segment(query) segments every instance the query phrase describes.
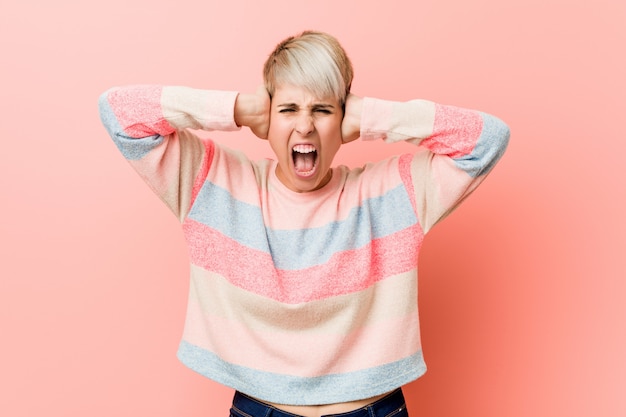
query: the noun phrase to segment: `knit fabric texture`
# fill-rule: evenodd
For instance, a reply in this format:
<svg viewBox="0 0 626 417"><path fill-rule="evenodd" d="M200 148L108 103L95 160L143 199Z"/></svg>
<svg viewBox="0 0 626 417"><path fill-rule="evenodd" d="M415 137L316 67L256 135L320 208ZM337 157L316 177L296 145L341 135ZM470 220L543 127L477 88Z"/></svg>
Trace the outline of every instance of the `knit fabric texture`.
<svg viewBox="0 0 626 417"><path fill-rule="evenodd" d="M239 130L234 121L234 105L238 93L167 86L129 86L110 89L99 98L101 119L120 151L180 221L189 250L191 277L186 321L178 355L182 363L210 379L265 401L296 405L318 405L363 399L390 391L420 377L426 370L421 346L417 300L417 274L418 256L425 234L475 189L502 155L509 140L509 128L498 118L481 112L419 100L400 102L364 98L360 140L408 141L416 145L414 153L400 155L356 168L334 167L331 181L321 189L303 194L291 191L275 176L276 162L268 159L256 161L200 134L198 130Z"/></svg>

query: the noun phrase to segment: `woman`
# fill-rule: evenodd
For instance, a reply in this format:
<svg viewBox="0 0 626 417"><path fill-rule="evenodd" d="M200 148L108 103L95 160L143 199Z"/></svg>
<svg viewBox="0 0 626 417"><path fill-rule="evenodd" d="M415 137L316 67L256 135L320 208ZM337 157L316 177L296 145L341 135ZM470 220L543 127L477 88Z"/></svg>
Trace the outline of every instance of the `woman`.
<svg viewBox="0 0 626 417"><path fill-rule="evenodd" d="M100 97L101 119L122 153L180 220L190 252L191 278L187 317L178 357L187 367L236 390L230 416L320 416L324 415L369 416L408 416L400 387L422 375L426 369L421 349L417 303L417 258L425 234L475 189L503 154L510 132L503 122L487 114L421 100L400 103L350 94L353 71L348 57L336 39L325 33L307 31L279 43L264 65L264 87L254 94L162 86L135 86L111 89ZM359 138L363 140L407 141L416 145L415 152L364 165L355 169L331 164L341 145ZM277 160L252 161L240 152L233 151L190 130L235 130L247 125L258 137L268 140Z"/></svg>

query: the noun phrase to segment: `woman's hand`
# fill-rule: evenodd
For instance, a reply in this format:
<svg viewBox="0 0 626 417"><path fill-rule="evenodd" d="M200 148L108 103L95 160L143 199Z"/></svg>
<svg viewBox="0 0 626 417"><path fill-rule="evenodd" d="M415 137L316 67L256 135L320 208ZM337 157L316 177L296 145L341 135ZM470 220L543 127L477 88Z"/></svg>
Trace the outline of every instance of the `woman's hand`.
<svg viewBox="0 0 626 417"><path fill-rule="evenodd" d="M347 143L356 140L360 135L361 110L362 108L362 98L351 94L346 97L345 109L341 129L343 143Z"/></svg>
<svg viewBox="0 0 626 417"><path fill-rule="evenodd" d="M257 90L255 94L238 94L235 104L234 118L237 126L248 126L256 136L262 139L267 139L268 135L270 120L270 97L265 88L262 84Z"/></svg>

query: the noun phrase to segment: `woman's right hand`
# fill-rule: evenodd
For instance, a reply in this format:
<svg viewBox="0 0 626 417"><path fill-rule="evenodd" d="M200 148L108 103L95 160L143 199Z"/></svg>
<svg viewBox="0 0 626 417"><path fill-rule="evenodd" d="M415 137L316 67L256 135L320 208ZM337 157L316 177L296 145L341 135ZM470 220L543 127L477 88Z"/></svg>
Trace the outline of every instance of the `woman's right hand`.
<svg viewBox="0 0 626 417"><path fill-rule="evenodd" d="M268 135L270 120L270 107L271 99L265 87L261 85L254 94L239 94L236 99L234 117L238 126L248 126L256 136L262 139L267 139Z"/></svg>

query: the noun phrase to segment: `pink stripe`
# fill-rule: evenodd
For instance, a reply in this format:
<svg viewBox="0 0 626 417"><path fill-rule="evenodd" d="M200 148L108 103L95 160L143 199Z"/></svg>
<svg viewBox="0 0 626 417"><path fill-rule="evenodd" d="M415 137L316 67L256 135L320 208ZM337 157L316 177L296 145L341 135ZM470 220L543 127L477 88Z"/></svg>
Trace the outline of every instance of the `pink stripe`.
<svg viewBox="0 0 626 417"><path fill-rule="evenodd" d="M175 130L163 116L161 105L161 97L162 87L158 86L138 86L132 87L120 88L112 90L107 97L119 123L124 130L130 137L137 138L141 138L158 134L164 136L171 133Z"/></svg>
<svg viewBox="0 0 626 417"><path fill-rule="evenodd" d="M418 318L417 311L403 316L377 321L348 334L322 332L317 329L288 331L251 329L249 324L215 316L208 316L204 313L200 304L192 296L188 306L188 320L183 339L190 343L216 353L224 360L231 363L263 371L274 372L278 369L284 374L309 377L338 373L350 372L400 360L413 354L421 348ZM267 346L265 350L258 349L258 346ZM340 362L335 359L341 357Z"/></svg>
<svg viewBox="0 0 626 417"><path fill-rule="evenodd" d="M445 154L453 158L457 158L471 153L475 146L481 133L483 124L482 117L476 111L464 109L452 106L447 106L436 104L435 119L434 123L433 134L428 138L421 142L421 144L437 154Z"/></svg>
<svg viewBox="0 0 626 417"><path fill-rule="evenodd" d="M419 226L415 225L387 237L375 240L363 248L335 253L326 264L295 271L277 270L274 265L270 254L241 245L199 222L187 219L182 226L190 249L191 262L204 269L221 275L235 286L284 303L301 303L354 292L362 290L387 277L412 270L417 267L417 254L423 238L423 232Z"/></svg>
<svg viewBox="0 0 626 417"><path fill-rule="evenodd" d="M202 160L201 166L199 170L198 174L195 179L192 189L192 194L191 198L190 207L193 206L197 196L201 189L205 181L212 163L214 153L215 145L211 140L202 140L205 149L205 153Z"/></svg>
<svg viewBox="0 0 626 417"><path fill-rule="evenodd" d="M409 154L403 154L399 160L399 168L400 176L407 191L408 192L413 209L416 214L418 213L415 192L412 177L411 170L411 166L413 159L413 155Z"/></svg>

